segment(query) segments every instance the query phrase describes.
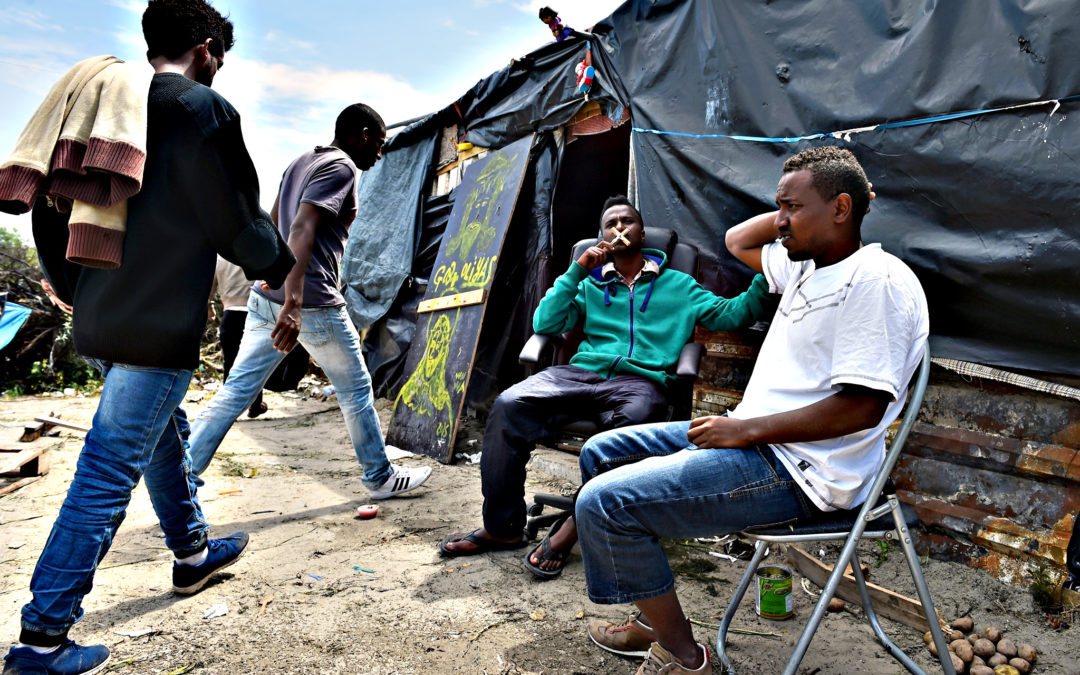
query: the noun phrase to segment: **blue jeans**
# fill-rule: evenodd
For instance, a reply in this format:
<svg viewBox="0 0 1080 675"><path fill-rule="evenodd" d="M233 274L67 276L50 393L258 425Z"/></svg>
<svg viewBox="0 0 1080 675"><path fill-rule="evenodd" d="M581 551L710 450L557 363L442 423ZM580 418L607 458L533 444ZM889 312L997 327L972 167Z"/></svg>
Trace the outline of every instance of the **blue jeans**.
<svg viewBox="0 0 1080 675"><path fill-rule="evenodd" d="M358 460L364 469L363 484L369 488L377 488L387 481L392 470L386 457L384 441L374 406L370 378L361 353L361 340L343 306L324 308L303 309L299 341L321 367L336 389L337 397ZM240 414L247 410L285 354L274 349L271 334L282 306L252 292L249 299L247 320L238 353L225 384L193 422L190 450L194 472L199 475L204 472L228 430Z"/></svg>
<svg viewBox="0 0 1080 675"><path fill-rule="evenodd" d="M817 512L769 447L760 445L745 448L699 449L687 439L689 421L628 427L594 436L584 446L579 459L584 483L576 504L576 519L590 600L602 604L626 603L657 597L673 589L674 580L658 537L677 539L726 534L751 526L792 522Z"/></svg>
<svg viewBox="0 0 1080 675"><path fill-rule="evenodd" d="M208 528L197 500L186 452L189 425L181 404L191 377L191 371L148 368L106 363L100 364L105 378L101 398L65 499L35 569L30 586L34 598L22 608L23 642L44 646L61 643L69 628L82 617L81 599L91 590L97 565L108 550L126 512L133 490L143 476L168 547L179 557L191 555L205 548Z"/></svg>
<svg viewBox="0 0 1080 675"><path fill-rule="evenodd" d="M550 367L512 386L499 395L490 412L485 429L481 459L484 528L494 537L511 537L520 534L526 523L525 487L526 465L536 444L554 442L559 428L572 420L596 418L604 428L616 428L662 419L667 409L666 399L659 385L643 377L624 375L609 379L577 366L563 365Z"/></svg>

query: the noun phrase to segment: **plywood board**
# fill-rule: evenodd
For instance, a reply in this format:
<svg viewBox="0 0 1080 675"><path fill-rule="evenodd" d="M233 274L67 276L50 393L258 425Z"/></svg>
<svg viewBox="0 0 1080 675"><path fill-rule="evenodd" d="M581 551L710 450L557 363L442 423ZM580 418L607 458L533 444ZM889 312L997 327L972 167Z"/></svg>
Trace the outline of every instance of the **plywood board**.
<svg viewBox="0 0 1080 675"><path fill-rule="evenodd" d="M386 442L409 451L432 456L445 463L452 461L454 443L487 303L464 305L445 299L480 290L485 295L490 288L527 165L532 141L531 135L470 164L466 170L445 231L424 300L434 310L420 315L404 370L410 374L395 400Z"/></svg>

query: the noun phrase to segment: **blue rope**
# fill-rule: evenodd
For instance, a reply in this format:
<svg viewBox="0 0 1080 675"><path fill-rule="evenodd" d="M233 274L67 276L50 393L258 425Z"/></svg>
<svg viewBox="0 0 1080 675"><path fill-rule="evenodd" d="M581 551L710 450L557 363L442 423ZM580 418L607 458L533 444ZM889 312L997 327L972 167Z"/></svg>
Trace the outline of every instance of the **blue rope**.
<svg viewBox="0 0 1080 675"><path fill-rule="evenodd" d="M842 131L822 132L801 136L773 137L721 134L697 134L632 127L632 132L700 139L718 139L722 138L740 141L775 143L795 143L829 137L834 138L865 131L876 131L928 124L999 112L1017 108L1068 102L1080 100L1080 94L1058 99L1039 101L987 109L973 110L938 115L930 117L896 122L883 123L875 126Z"/></svg>

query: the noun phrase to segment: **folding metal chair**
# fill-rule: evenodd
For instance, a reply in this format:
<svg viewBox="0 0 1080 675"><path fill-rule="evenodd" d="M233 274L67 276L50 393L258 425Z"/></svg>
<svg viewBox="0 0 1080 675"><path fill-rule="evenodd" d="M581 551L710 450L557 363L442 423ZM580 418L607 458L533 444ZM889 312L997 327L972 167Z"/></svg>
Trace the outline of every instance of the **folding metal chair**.
<svg viewBox="0 0 1080 675"><path fill-rule="evenodd" d="M897 538L903 550L944 671L948 675L956 675L936 612L912 542L910 530L918 521L913 511L900 503L895 494L885 494L886 485L921 406L929 375L930 356L928 345L924 350L921 365L914 379L902 422L870 491L868 499L853 518L851 511L842 514L830 513L825 517L788 526L748 529L739 534L755 541L755 552L721 622L716 641L716 653L726 674L735 672L725 648L726 634L736 611L753 579L770 543L789 543L844 539L845 544L824 589L783 673L794 675L849 564L858 587L864 611L878 640L893 657L912 673L923 675L923 671L886 636L874 611L856 550L861 538Z"/></svg>

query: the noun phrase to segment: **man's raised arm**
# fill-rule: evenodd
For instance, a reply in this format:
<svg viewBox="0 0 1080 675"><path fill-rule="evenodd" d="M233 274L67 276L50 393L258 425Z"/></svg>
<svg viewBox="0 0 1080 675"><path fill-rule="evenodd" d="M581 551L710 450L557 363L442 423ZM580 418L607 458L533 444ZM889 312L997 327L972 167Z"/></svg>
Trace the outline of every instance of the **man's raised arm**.
<svg viewBox="0 0 1080 675"><path fill-rule="evenodd" d="M751 218L729 229L725 237L725 243L729 251L738 259L746 264L757 272L762 272L761 250L764 245L774 241L777 237L777 231L775 222L777 211L772 211Z"/></svg>

